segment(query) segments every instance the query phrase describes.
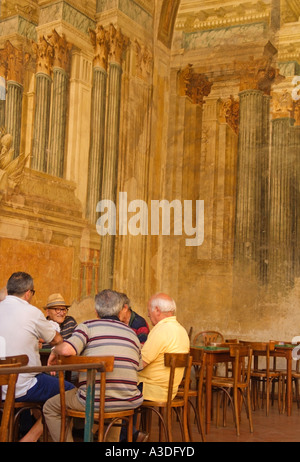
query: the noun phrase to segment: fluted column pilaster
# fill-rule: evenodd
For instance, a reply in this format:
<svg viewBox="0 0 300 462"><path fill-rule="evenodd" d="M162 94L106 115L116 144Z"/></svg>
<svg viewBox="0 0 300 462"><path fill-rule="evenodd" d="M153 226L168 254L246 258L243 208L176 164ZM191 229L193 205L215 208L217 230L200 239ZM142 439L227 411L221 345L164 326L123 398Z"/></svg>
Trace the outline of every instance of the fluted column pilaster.
<svg viewBox="0 0 300 462"><path fill-rule="evenodd" d="M87 210L86 215L89 221L93 223L96 223L96 208L97 204L100 199L101 191L102 176L104 149L105 129L106 87L107 89L107 73L105 69L100 67L95 67L93 70L93 82L92 95L91 118L90 146L89 161L88 183L87 198Z"/></svg>
<svg viewBox="0 0 300 462"><path fill-rule="evenodd" d="M267 97L259 90L246 90L240 93L240 113L239 136L237 180L237 200L236 215L235 238L235 256L238 261L250 264L251 272L264 280L265 275L264 260L262 254L262 236L265 231L264 227L265 223L262 217L266 217L267 212L265 209L267 202L266 196L267 192L266 188L268 155L266 145L268 138L268 124L267 120L269 112L269 97Z"/></svg>
<svg viewBox="0 0 300 462"><path fill-rule="evenodd" d="M5 120L7 132L11 134L13 138L14 157L18 156L20 152L21 128L22 106L23 86L17 82L12 81L8 81L7 84L6 105L5 108Z"/></svg>
<svg viewBox="0 0 300 462"><path fill-rule="evenodd" d="M112 24L110 30L110 60L109 69L108 88L107 109L105 139L105 147L103 163L103 174L102 181L101 198L111 200L116 204L117 200L116 194L117 190L118 172L119 139L120 119L121 92L122 64L123 54L129 44L129 40L122 34L120 30L116 30ZM115 236L108 234L102 237L101 242L99 276L99 284L100 288L111 288L113 284L114 256L115 244Z"/></svg>
<svg viewBox="0 0 300 462"><path fill-rule="evenodd" d="M295 131L290 118L279 118L272 121L272 153L270 173L270 214L269 237L269 277L270 283L278 287L289 286L293 284L295 273L295 248L297 224L297 169L295 168L297 164L297 149L299 153L299 145L296 144Z"/></svg>
<svg viewBox="0 0 300 462"><path fill-rule="evenodd" d="M34 123L33 137L32 158L31 168L45 173L47 169L47 153L49 134L50 115L51 89L52 82L49 75L42 73L36 74L36 99Z"/></svg>
<svg viewBox="0 0 300 462"><path fill-rule="evenodd" d="M54 176L63 177L64 167L64 152L65 144L66 126L67 98L68 76L66 71L60 68L53 68L53 91L52 104L51 125L51 129L48 154L47 159L47 172Z"/></svg>
<svg viewBox="0 0 300 462"><path fill-rule="evenodd" d="M51 90L52 80L50 76L53 63L54 50L53 46L44 36L40 36L37 44L33 43L33 49L36 55L36 95L33 134L32 159L31 166L33 169L45 172L47 171L47 153L49 138L50 115L51 95Z"/></svg>

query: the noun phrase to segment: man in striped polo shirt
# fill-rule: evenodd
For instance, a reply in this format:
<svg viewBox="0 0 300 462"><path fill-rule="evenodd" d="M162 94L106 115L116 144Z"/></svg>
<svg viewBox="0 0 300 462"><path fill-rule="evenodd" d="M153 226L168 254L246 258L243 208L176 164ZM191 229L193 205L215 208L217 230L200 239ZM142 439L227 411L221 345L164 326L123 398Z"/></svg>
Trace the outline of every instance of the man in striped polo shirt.
<svg viewBox="0 0 300 462"><path fill-rule="evenodd" d="M48 361L48 365L56 365L56 355L69 356L73 355L94 356L114 356L114 370L107 374L105 401L105 409L114 411L138 408L144 399L137 386L138 380L138 370L142 368L141 355L141 345L134 331L119 320L119 316L123 306L123 301L120 293L110 290L104 290L95 296L95 304L97 319L86 321L78 325L71 337L53 349ZM53 441L59 441L61 416L60 405L60 396L57 395L46 402L43 409L48 428ZM70 393L66 392L66 404L69 408L81 411L85 410L86 388L85 374L80 374L79 382L80 386ZM97 409L100 385L95 389L95 409ZM72 433L69 429L66 441L73 441ZM115 439L118 440L118 434Z"/></svg>

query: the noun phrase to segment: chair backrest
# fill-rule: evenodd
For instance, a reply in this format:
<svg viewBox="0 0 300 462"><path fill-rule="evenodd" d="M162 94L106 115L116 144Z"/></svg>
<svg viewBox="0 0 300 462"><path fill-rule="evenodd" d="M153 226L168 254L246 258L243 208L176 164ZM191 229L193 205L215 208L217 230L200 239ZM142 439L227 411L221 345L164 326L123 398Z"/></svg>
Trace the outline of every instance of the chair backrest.
<svg viewBox="0 0 300 462"><path fill-rule="evenodd" d="M170 372L168 390L167 406L170 405L173 398L177 394L177 389L174 389L174 382L175 372L176 368L185 368L184 373L184 388L183 393L184 399L188 400L188 392L190 383L190 379L192 363L192 356L188 353L164 353L164 360L165 366L170 367Z"/></svg>
<svg viewBox="0 0 300 462"><path fill-rule="evenodd" d="M268 376L270 372L270 352L274 351L275 347L275 343L274 341L264 342L251 342L243 341L242 343L250 346L253 352L253 356L260 356L264 358L265 358L265 367L266 375Z"/></svg>
<svg viewBox="0 0 300 462"><path fill-rule="evenodd" d="M27 355L16 355L14 356L8 356L5 358L0 359L0 369L1 367L20 366L26 366L28 363L29 359Z"/></svg>
<svg viewBox="0 0 300 462"><path fill-rule="evenodd" d="M250 381L252 364L252 358L253 352L251 346L247 345L236 344L234 345L230 345L230 356L234 358L233 365L233 376L235 386L238 382L242 382L249 385Z"/></svg>
<svg viewBox="0 0 300 462"><path fill-rule="evenodd" d="M70 357L59 356L58 360L58 364L65 365L74 365L74 370L81 371L87 370L87 392L89 397L87 395L87 402L92 396L94 399L94 393L96 369L100 371L100 385L99 408L99 436L103 441L104 429L105 392L106 384L106 372L112 372L114 367L114 356L68 356ZM64 371L59 371L59 381L61 405L61 415L62 419L61 424L60 442L65 440L66 418L66 403L65 398L64 375ZM95 364L99 365L99 367L88 370L84 366ZM94 415L90 415L89 418L94 420ZM90 425L92 427L92 421ZM75 366L80 366L79 368Z"/></svg>
<svg viewBox="0 0 300 462"><path fill-rule="evenodd" d="M9 441L9 435L12 435L12 430L13 416L15 397L15 388L18 377L18 373L1 374L1 367L5 368L9 367L14 368L27 365L28 363L28 355L20 355L18 356L11 356L4 359L0 359L0 402L2 402L2 386L7 386L6 395L4 405L2 410L2 414L0 430L0 442L5 442Z"/></svg>
<svg viewBox="0 0 300 462"><path fill-rule="evenodd" d="M188 335L190 342L192 339L193 329L192 325L189 330Z"/></svg>
<svg viewBox="0 0 300 462"><path fill-rule="evenodd" d="M194 366L196 377L196 381L198 392L198 393L202 392L202 388L204 380L204 376L206 359L206 353L204 349L190 347L190 354L193 358L192 363L193 368Z"/></svg>
<svg viewBox="0 0 300 462"><path fill-rule="evenodd" d="M192 346L201 345L208 345L208 344L216 342L216 343L220 343L224 342L224 338L223 336L220 332L216 331L201 331L203 332L198 332L195 336L192 343Z"/></svg>

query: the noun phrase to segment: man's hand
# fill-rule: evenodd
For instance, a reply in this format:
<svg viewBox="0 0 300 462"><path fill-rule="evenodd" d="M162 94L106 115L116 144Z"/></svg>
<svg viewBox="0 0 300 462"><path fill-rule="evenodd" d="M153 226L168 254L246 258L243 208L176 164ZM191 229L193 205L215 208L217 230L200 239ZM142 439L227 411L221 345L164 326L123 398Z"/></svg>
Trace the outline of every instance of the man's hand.
<svg viewBox="0 0 300 462"><path fill-rule="evenodd" d="M57 357L55 353L53 352L55 351L51 351L51 352L48 358L47 365L48 366L58 365L57 364ZM56 376L56 372L54 371L49 373L51 374L50 375Z"/></svg>

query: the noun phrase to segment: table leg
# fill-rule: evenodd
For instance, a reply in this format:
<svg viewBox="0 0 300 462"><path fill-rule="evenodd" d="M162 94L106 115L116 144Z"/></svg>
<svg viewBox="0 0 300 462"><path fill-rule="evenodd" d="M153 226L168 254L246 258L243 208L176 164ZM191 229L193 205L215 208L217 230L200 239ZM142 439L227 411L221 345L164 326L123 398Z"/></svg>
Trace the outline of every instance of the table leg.
<svg viewBox="0 0 300 462"><path fill-rule="evenodd" d="M206 433L208 434L210 430L211 415L212 401L212 387L211 383L212 383L213 368L213 364L208 360L206 366Z"/></svg>
<svg viewBox="0 0 300 462"><path fill-rule="evenodd" d="M85 415L84 438L84 442L93 442L93 434L92 432L94 420L94 407L95 385L95 377L96 371L93 369L87 371L87 381L86 402Z"/></svg>
<svg viewBox="0 0 300 462"><path fill-rule="evenodd" d="M286 383L287 389L287 415L290 416L291 416L292 408L292 354L289 354L286 359L287 359L287 385Z"/></svg>

